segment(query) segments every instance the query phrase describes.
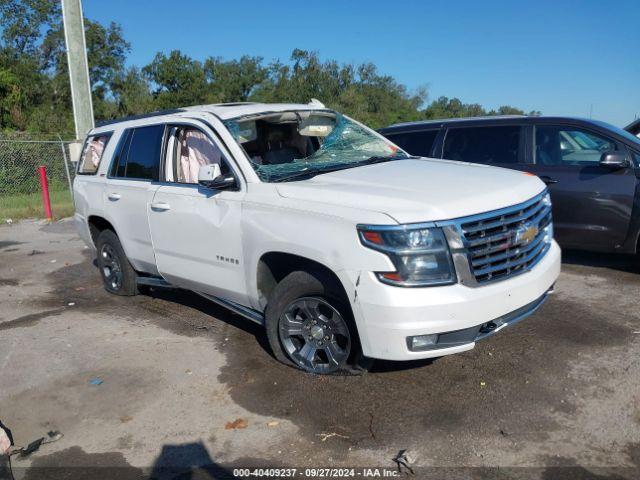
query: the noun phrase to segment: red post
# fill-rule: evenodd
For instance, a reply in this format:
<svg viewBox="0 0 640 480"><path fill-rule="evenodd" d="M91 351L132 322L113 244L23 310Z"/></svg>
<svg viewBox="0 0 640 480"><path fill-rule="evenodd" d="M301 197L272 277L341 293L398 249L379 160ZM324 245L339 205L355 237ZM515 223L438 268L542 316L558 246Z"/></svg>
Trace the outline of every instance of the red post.
<svg viewBox="0 0 640 480"><path fill-rule="evenodd" d="M46 172L46 166L39 166L38 168L39 176L41 187L43 204L45 212L46 217L48 220L52 220L52 213L48 186L48 182Z"/></svg>

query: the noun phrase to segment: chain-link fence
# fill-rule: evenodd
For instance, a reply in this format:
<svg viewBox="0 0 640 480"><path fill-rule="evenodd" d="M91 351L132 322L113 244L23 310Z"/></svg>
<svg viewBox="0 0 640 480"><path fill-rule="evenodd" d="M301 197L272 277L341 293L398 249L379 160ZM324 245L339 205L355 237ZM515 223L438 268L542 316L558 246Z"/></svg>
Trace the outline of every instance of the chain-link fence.
<svg viewBox="0 0 640 480"><path fill-rule="evenodd" d="M33 135L25 133L0 134L0 221L43 216L41 190L38 173L38 166L45 166L47 174L53 212L55 217L68 216L72 211L72 193L71 186L75 169L70 160L69 142L58 136Z"/></svg>

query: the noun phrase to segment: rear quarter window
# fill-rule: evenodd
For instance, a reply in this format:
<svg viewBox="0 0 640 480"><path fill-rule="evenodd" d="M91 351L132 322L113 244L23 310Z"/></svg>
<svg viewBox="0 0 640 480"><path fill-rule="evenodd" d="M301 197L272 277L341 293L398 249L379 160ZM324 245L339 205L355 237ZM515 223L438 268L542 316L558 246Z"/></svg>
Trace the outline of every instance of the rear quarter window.
<svg viewBox="0 0 640 480"><path fill-rule="evenodd" d="M396 133L385 135L387 138L399 146L404 150L412 155L427 157L431 156L431 151L439 130L435 130L419 131Z"/></svg>
<svg viewBox="0 0 640 480"><path fill-rule="evenodd" d="M88 136L78 164L78 169L77 173L83 175L92 175L96 173L98 169L104 153L104 151L111 137L111 133L106 134L100 134Z"/></svg>

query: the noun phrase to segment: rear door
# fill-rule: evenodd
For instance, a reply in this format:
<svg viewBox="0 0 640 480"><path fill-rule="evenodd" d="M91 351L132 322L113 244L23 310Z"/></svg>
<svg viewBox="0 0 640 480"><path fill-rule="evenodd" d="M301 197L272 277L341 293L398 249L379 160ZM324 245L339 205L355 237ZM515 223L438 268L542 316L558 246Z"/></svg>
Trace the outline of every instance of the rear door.
<svg viewBox="0 0 640 480"><path fill-rule="evenodd" d="M114 132L106 132L87 136L78 164L73 186L74 193L73 198L76 212L75 217L82 225L86 225L87 218L93 214L101 215L103 208L105 179L103 174L97 175L101 163L112 156L114 148L112 137ZM79 232L86 232L85 228L80 228ZM88 237L84 241L91 241Z"/></svg>
<svg viewBox="0 0 640 480"><path fill-rule="evenodd" d="M562 125L537 124L534 128L533 141L534 164L527 168L548 184L552 196L555 236L562 245L573 247L600 250L613 250L624 243L629 227L637 181L633 168L612 169L599 164L601 155L608 151L626 150L624 146L602 132L568 124Z"/></svg>
<svg viewBox="0 0 640 480"><path fill-rule="evenodd" d="M124 132L112 163L104 193L105 214L115 227L126 254L135 269L151 273L157 273L147 214L148 209L158 184L157 184L164 131L165 126L161 124L128 129Z"/></svg>
<svg viewBox="0 0 640 480"><path fill-rule="evenodd" d="M525 170L525 151L526 137L523 125L493 125L487 126L449 127L446 131L442 153L442 158L447 159L488 165L521 170Z"/></svg>

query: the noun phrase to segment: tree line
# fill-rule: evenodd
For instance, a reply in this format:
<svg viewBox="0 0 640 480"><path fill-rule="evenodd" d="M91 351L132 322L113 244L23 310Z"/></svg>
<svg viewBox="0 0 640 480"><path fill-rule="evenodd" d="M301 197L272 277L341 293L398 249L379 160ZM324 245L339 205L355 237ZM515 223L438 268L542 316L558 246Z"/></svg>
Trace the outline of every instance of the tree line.
<svg viewBox="0 0 640 480"><path fill-rule="evenodd" d="M429 103L426 87L411 91L391 76L382 74L373 63L353 64L321 59L317 52L294 49L287 61L275 60L268 62L262 57L245 55L238 59L229 60L212 56L200 61L174 49L168 54L159 52L148 65L125 67L131 48L120 25L113 22L107 25L85 18L85 30L94 113L97 121L196 104L249 101L306 103L316 97L329 107L343 112L375 128L402 121L500 114L525 114L521 109L505 105L496 110L488 110L478 104L466 104L456 98L441 97ZM73 134L73 125L70 90L60 4L59 0L0 0L0 131L23 131Z"/></svg>

